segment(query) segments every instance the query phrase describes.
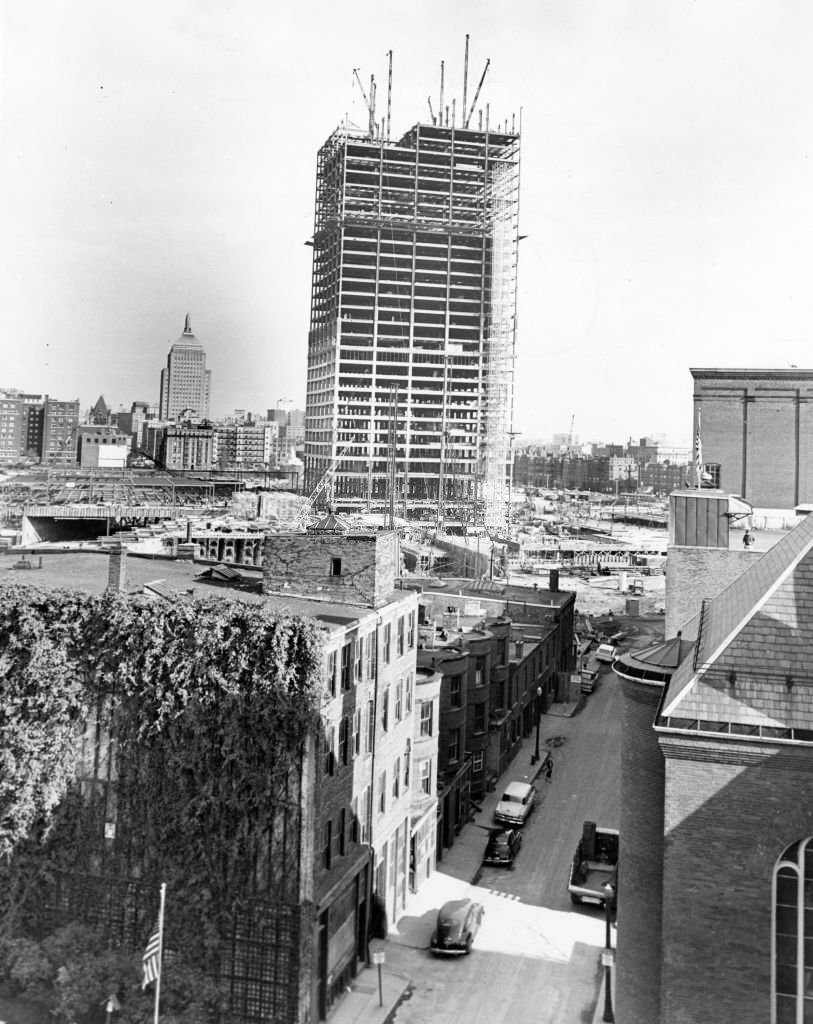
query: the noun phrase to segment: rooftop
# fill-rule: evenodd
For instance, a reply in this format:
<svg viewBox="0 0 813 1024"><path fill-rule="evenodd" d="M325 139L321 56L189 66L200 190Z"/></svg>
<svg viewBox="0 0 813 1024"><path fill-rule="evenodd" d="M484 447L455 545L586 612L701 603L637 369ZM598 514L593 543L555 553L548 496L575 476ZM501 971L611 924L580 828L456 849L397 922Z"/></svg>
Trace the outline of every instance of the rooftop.
<svg viewBox="0 0 813 1024"><path fill-rule="evenodd" d="M334 602L284 595L265 595L260 592L207 584L199 577L201 565L192 561L147 558L131 554L127 557L125 594L138 595L148 584L156 595L169 599L212 599L264 604L270 608L293 615L315 618L327 628L343 628L377 613L365 608ZM66 589L101 595L107 588L109 557L105 552L85 551L63 551L25 556L34 567L28 570L12 569L13 565L21 560L19 552L0 552L0 588L9 585L23 585L47 590ZM262 572L245 567L240 570L243 579L261 581ZM41 557L42 567L36 568Z"/></svg>

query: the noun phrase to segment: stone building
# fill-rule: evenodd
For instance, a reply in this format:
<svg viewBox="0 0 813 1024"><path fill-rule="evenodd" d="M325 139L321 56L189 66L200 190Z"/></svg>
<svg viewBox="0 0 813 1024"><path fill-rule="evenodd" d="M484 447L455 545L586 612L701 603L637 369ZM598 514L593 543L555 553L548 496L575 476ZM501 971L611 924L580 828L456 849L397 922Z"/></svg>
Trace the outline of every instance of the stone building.
<svg viewBox="0 0 813 1024"><path fill-rule="evenodd" d="M813 939L813 916L804 910L813 880L813 860L804 854L813 831L813 811L805 797L813 781L813 698L809 681L810 652L813 639L813 517L807 517L762 554L730 547L728 524L733 512L721 492L693 491L673 495L671 513L674 524L669 556L673 575L667 579L667 609L674 598L682 612L667 617L667 641L614 663L625 693L618 929L617 1019L628 1024L699 1024L712 1018L753 1024L803 1021L811 1012L808 951Z"/></svg>
<svg viewBox="0 0 813 1024"><path fill-rule="evenodd" d="M167 367L161 371L160 384L159 419L173 421L188 415L196 419L209 419L210 408L211 371L206 369L206 354L201 343L192 332L190 315L186 314L184 332L171 347L167 359Z"/></svg>

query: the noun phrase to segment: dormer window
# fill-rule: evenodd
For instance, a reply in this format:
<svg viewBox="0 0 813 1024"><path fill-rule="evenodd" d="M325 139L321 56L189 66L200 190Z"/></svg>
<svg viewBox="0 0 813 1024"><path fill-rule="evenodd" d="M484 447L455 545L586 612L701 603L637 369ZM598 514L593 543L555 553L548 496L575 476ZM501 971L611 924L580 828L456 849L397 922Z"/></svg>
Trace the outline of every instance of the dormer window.
<svg viewBox="0 0 813 1024"><path fill-rule="evenodd" d="M335 558L331 558L331 568L330 575L336 577L341 575L341 558L333 557Z"/></svg>

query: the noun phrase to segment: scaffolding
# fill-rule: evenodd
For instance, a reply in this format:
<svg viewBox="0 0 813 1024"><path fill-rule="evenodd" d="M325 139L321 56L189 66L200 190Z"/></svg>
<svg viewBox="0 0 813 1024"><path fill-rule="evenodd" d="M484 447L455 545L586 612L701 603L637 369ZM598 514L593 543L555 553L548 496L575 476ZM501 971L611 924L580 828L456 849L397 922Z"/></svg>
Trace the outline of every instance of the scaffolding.
<svg viewBox="0 0 813 1024"><path fill-rule="evenodd" d="M449 124L416 124L397 141L338 129L318 151L306 421L305 488L311 491L331 465L335 465L330 499L337 511L381 511L448 524L480 524L501 532L504 525L513 395L519 179L519 132L486 128L468 129Z"/></svg>

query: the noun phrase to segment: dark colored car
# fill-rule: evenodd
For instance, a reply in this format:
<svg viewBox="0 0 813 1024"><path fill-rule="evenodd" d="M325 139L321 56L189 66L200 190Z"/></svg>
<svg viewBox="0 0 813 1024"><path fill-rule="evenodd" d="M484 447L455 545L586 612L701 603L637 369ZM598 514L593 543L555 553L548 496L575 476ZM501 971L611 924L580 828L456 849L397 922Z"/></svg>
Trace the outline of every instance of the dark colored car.
<svg viewBox="0 0 813 1024"><path fill-rule="evenodd" d="M469 953L474 939L480 926L484 912L482 905L466 898L446 902L438 912L436 929L431 938L430 949L435 955L461 955Z"/></svg>
<svg viewBox="0 0 813 1024"><path fill-rule="evenodd" d="M483 864L500 866L512 864L522 844L522 834L518 829L491 830L483 860Z"/></svg>

